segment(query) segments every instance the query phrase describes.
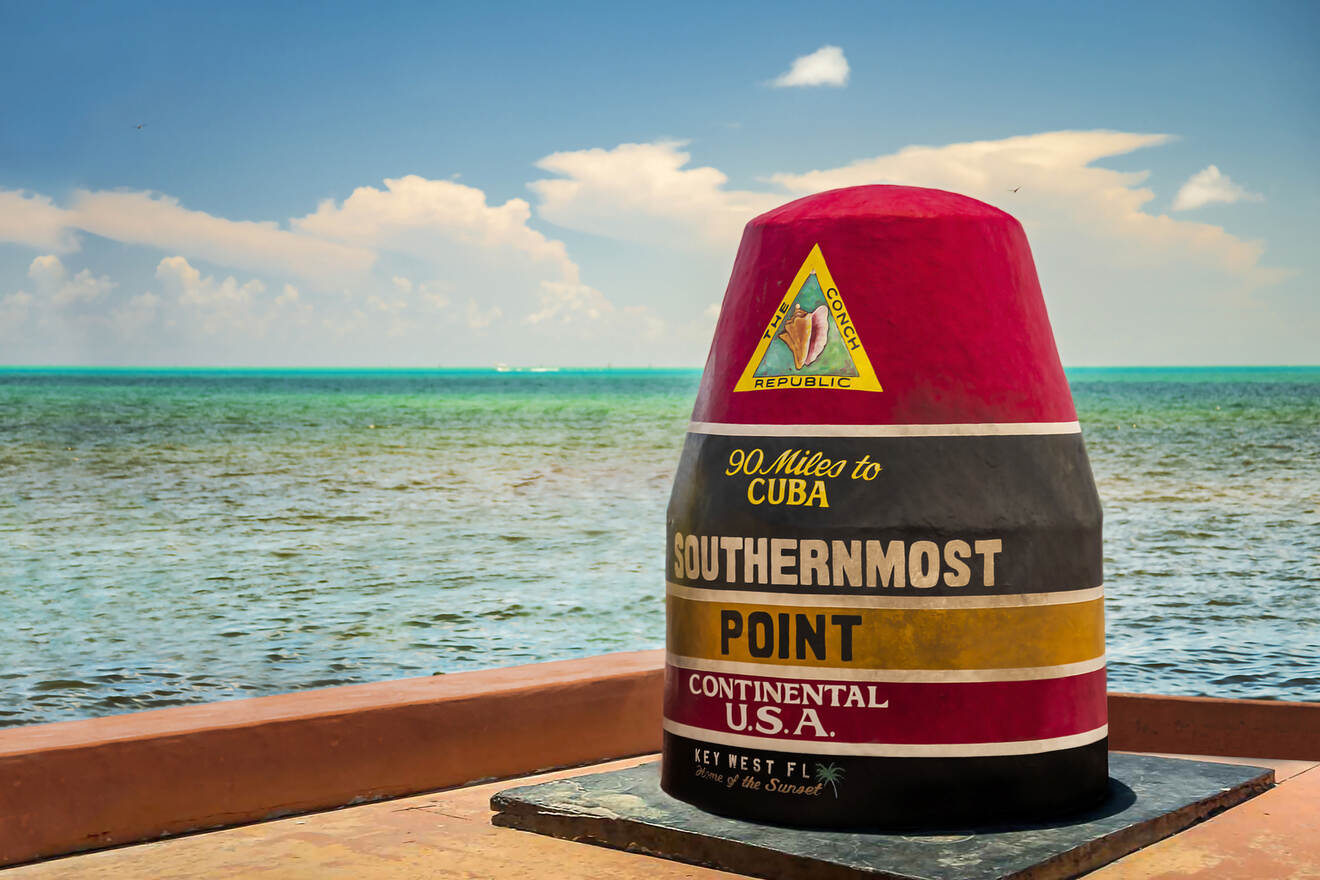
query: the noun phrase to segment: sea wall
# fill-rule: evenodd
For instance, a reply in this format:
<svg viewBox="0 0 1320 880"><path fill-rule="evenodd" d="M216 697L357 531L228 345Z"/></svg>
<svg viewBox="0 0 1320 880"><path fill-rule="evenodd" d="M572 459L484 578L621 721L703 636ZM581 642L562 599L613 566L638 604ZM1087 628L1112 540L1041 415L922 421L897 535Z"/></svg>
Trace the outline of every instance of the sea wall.
<svg viewBox="0 0 1320 880"><path fill-rule="evenodd" d="M663 656L659 650L335 688L0 730L0 865L387 798L655 751L659 748Z"/></svg>
<svg viewBox="0 0 1320 880"><path fill-rule="evenodd" d="M319 690L0 730L0 865L360 803L656 751L660 746L663 651L649 651ZM1111 747L1122 750L1320 760L1320 704L1109 694Z"/></svg>

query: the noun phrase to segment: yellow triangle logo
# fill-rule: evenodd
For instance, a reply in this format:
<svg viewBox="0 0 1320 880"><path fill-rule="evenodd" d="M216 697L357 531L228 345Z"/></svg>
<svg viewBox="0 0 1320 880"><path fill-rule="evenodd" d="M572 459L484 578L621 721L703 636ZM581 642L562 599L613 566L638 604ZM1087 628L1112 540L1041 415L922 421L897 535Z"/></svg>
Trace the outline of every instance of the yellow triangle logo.
<svg viewBox="0 0 1320 880"><path fill-rule="evenodd" d="M879 392L883 390L841 296L831 276L817 243L807 257L764 331L733 391L746 391L791 388L822 388Z"/></svg>

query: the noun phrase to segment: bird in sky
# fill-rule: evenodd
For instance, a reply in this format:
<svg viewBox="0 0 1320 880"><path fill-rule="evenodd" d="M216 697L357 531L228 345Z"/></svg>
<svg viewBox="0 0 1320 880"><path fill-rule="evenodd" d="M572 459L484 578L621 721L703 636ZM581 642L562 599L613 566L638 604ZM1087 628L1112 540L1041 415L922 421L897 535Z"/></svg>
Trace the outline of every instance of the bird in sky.
<svg viewBox="0 0 1320 880"><path fill-rule="evenodd" d="M139 122L141 123L136 124L135 128L138 130L142 130L146 124L147 123L143 123Z"/></svg>
<svg viewBox="0 0 1320 880"><path fill-rule="evenodd" d="M1013 193L1017 193L1020 189L1022 185L1020 185L1008 190Z"/></svg>

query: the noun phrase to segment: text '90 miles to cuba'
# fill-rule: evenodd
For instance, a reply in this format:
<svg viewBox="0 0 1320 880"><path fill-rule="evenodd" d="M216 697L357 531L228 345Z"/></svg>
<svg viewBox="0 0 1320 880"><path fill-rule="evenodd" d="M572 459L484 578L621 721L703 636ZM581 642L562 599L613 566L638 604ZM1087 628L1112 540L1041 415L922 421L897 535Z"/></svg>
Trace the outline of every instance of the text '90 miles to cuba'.
<svg viewBox="0 0 1320 880"><path fill-rule="evenodd" d="M730 453L725 475L729 477L747 476L746 498L753 505L765 504L829 508L826 478L873 481L883 469L879 463L871 461L868 454L855 462L848 459L830 459L817 450L787 449L771 460L759 447L748 450L736 447Z"/></svg>

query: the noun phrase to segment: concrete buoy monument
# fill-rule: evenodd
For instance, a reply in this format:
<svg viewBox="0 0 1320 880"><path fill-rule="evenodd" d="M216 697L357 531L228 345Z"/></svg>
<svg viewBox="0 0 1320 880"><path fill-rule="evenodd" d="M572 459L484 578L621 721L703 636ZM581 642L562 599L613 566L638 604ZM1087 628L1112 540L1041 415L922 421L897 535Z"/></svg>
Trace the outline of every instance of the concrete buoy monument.
<svg viewBox="0 0 1320 880"><path fill-rule="evenodd" d="M1107 796L1108 779L1100 505L1024 231L1013 217L980 201L938 190L868 185L808 196L753 219L744 230L683 450L667 516L667 647L661 787L673 797L724 816L791 826L830 828L923 828L993 821L1048 819L1092 806Z"/></svg>

